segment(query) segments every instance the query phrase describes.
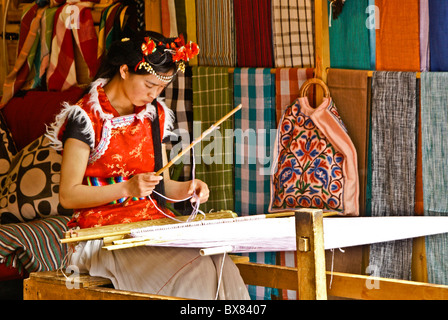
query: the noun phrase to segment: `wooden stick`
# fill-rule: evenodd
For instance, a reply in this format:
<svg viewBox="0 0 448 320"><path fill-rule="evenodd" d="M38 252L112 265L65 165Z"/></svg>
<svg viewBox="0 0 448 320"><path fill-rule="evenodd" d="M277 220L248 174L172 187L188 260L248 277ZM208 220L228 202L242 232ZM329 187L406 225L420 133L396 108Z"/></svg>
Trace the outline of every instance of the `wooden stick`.
<svg viewBox="0 0 448 320"><path fill-rule="evenodd" d="M192 142L188 147L184 149L170 161L162 168L155 173L156 177L157 176L161 174L166 170L169 168L178 160L184 155L188 152L197 144L201 141L208 135L219 127L219 125L229 118L238 111L242 108L242 104L240 104L220 119L208 129L203 132L200 137L199 137ZM125 207L131 198L132 197L128 197L123 203L122 205Z"/></svg>

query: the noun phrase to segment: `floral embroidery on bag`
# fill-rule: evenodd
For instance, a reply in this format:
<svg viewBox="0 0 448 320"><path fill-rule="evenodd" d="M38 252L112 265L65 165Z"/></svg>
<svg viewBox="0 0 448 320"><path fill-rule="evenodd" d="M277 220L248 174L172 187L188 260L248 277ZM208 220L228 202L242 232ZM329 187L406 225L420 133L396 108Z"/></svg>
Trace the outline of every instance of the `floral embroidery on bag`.
<svg viewBox="0 0 448 320"><path fill-rule="evenodd" d="M272 209L303 208L317 208L327 210L343 211L343 186L344 182L343 171L344 156L334 148L328 140L315 125L310 117L301 112L300 104L296 102L285 111L282 123L280 124L278 142L278 157L277 170L273 176L273 198Z"/></svg>

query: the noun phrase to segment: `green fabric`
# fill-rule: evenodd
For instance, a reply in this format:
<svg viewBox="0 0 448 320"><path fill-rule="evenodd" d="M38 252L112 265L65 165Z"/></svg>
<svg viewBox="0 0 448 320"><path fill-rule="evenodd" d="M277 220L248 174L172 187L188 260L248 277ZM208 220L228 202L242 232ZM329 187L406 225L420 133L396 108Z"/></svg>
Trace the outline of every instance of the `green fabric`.
<svg viewBox="0 0 448 320"><path fill-rule="evenodd" d="M448 110L447 106L448 96L448 73L442 72L436 73L422 73L421 78L421 115L422 137L422 166L424 209L424 214L428 216L448 216L448 173L447 169L448 163L448 142L447 138L448 132ZM428 282L439 284L448 285L448 233L426 237L426 249L428 278Z"/></svg>
<svg viewBox="0 0 448 320"><path fill-rule="evenodd" d="M208 135L201 143L196 145L194 152L196 169L196 178L201 180L207 183L210 191L210 195L207 203L201 205L201 208L204 212L224 210L234 210L233 141L233 135L229 133L225 139L225 132L230 129L233 133L233 119L231 118L222 123L219 128ZM203 132L233 109L230 78L227 67L193 67L193 138L196 139Z"/></svg>
<svg viewBox="0 0 448 320"><path fill-rule="evenodd" d="M369 0L359 0L355 1L346 1L341 14L335 19L331 19L329 28L330 48L330 60L331 68L362 69L367 70L371 69L370 30L366 25L370 16L366 11L369 5ZM329 6L329 14L331 9Z"/></svg>

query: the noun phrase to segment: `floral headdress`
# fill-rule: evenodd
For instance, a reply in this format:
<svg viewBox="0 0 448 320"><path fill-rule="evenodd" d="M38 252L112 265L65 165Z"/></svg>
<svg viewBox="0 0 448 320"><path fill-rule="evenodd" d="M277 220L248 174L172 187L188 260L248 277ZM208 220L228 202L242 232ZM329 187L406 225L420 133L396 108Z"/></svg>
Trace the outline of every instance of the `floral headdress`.
<svg viewBox="0 0 448 320"><path fill-rule="evenodd" d="M155 72L152 66L147 62L146 63L145 57L152 54L157 51L157 46L154 40L149 37L144 37L144 42L141 47L142 52L143 56L142 60L136 65L135 70L136 71L143 68L149 73L155 75L159 80L167 83L171 81L174 77L178 71L185 72L186 62L198 55L200 50L198 45L191 41L187 44L185 44L185 41L182 35L181 35L172 42L167 44L166 45L164 51L173 55L172 60L176 63L177 67L176 71L173 75L169 76L161 75ZM159 42L158 46L162 46L163 42Z"/></svg>

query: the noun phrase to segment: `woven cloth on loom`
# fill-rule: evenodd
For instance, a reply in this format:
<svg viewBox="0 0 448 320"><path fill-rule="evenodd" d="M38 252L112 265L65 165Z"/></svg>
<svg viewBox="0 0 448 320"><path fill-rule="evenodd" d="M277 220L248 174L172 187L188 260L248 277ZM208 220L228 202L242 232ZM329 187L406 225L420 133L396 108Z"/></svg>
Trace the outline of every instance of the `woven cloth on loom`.
<svg viewBox="0 0 448 320"><path fill-rule="evenodd" d="M234 99L235 105L243 104L242 110L235 115L235 209L237 213L244 215L262 214L266 213L269 205L270 183L270 169L276 124L275 119L275 75L267 68L236 68L234 72Z"/></svg>
<svg viewBox="0 0 448 320"><path fill-rule="evenodd" d="M315 63L314 58L314 1L310 0L272 0L273 38L275 65L277 68L282 67L298 67L302 68L309 67L313 67Z"/></svg>
<svg viewBox="0 0 448 320"><path fill-rule="evenodd" d="M376 30L376 69L388 71L420 71L419 19L419 0L409 0L405 2L400 1L380 0L376 0L375 3L378 8L380 17L380 28Z"/></svg>
<svg viewBox="0 0 448 320"><path fill-rule="evenodd" d="M285 109L296 99L299 94L300 89L305 81L313 77L314 69L308 68L276 68L276 121L277 125ZM309 90L309 97L313 97L312 91L313 90Z"/></svg>
<svg viewBox="0 0 448 320"><path fill-rule="evenodd" d="M234 0L235 28L237 56L237 66L242 67L274 67L272 38L271 5L271 0Z"/></svg>
<svg viewBox="0 0 448 320"><path fill-rule="evenodd" d="M327 82L331 93L331 96L346 127L348 134L353 142L357 155L359 182L359 211L361 216L365 215L366 188L367 178L367 170L368 148L370 113L368 99L369 84L368 71L358 70L329 69Z"/></svg>
<svg viewBox="0 0 448 320"><path fill-rule="evenodd" d="M232 132L233 126L233 121L229 120L222 123L219 129L215 130L200 143L202 144L197 144L194 151L196 170L196 178L200 179L207 183L210 191L209 200L200 207L204 212L224 210L234 210L234 198L233 194L234 190L232 156L233 156L232 135L226 136L226 130ZM193 67L193 139L198 138L200 134L233 109L229 79L228 68L222 67Z"/></svg>
<svg viewBox="0 0 448 320"><path fill-rule="evenodd" d="M448 73L422 73L421 78L421 110L422 132L422 154L423 158L422 169L423 177L424 211L425 215L432 216L444 216L448 215L448 174L447 170L448 164L448 143L447 139L448 133ZM442 234L438 235L426 237L426 252L428 276L428 282L433 283L448 285L448 234Z"/></svg>
<svg viewBox="0 0 448 320"><path fill-rule="evenodd" d="M233 0L212 1L206 0L196 0L197 16L198 44L202 50L198 57L200 65L207 66L225 66L232 67L236 65L236 53L235 44L234 25Z"/></svg>
<svg viewBox="0 0 448 320"><path fill-rule="evenodd" d="M97 56L98 40L92 17L91 9L92 3L88 2L80 2L72 5L77 7L79 11L78 19L71 20L71 13L73 9L67 7L69 4L59 7L55 15L55 19L53 37L51 47L50 63L47 75L47 86L49 90L63 91L78 83L75 54L78 49L88 70L88 77L92 79L97 70L98 64ZM70 25L66 21L71 21Z"/></svg>
<svg viewBox="0 0 448 320"><path fill-rule="evenodd" d="M448 22L447 18L448 14L448 2L446 1L429 0L429 36L430 58L430 71L448 71Z"/></svg>
<svg viewBox="0 0 448 320"><path fill-rule="evenodd" d="M416 74L411 72L374 72L372 83L371 140L371 216L414 216L415 185L416 179L417 109L417 83ZM385 243L375 244L370 245L370 269L375 275L388 278L395 278L407 280L411 280L412 239L408 239Z"/></svg>
<svg viewBox="0 0 448 320"><path fill-rule="evenodd" d="M332 68L364 69L365 70L371 69L371 50L369 41L370 29L366 27L366 9L369 4L369 0L359 0L355 1L345 1L342 12L336 19L331 20L331 26L329 27L330 41L330 63ZM329 1L329 11L331 5Z"/></svg>
<svg viewBox="0 0 448 320"><path fill-rule="evenodd" d="M172 149L173 154L168 154L169 159L175 156L183 149L189 146L192 141L193 123L193 102L192 79L192 71L191 67L187 67L184 73L179 73L176 78L165 90L165 101L168 107L175 113L176 119L174 131L179 137L172 137L170 143L167 143L167 150L169 153ZM191 179L191 153L187 153L182 160L183 169L180 175L180 180L187 180Z"/></svg>
<svg viewBox="0 0 448 320"><path fill-rule="evenodd" d="M59 241L67 230L67 223L71 217L59 216L18 224L2 225L0 232L0 262L18 269L18 271L35 272L55 270L62 266L63 260L67 252L67 246L60 243Z"/></svg>

